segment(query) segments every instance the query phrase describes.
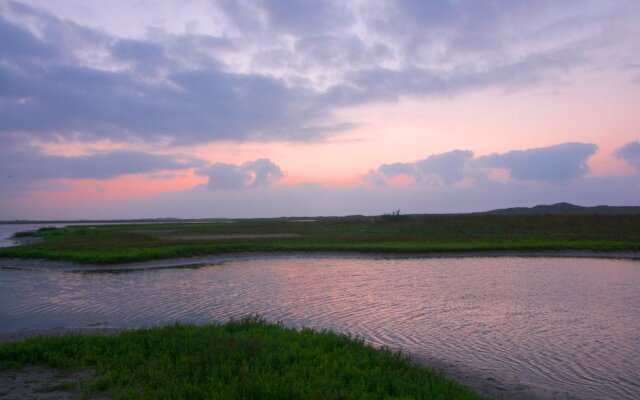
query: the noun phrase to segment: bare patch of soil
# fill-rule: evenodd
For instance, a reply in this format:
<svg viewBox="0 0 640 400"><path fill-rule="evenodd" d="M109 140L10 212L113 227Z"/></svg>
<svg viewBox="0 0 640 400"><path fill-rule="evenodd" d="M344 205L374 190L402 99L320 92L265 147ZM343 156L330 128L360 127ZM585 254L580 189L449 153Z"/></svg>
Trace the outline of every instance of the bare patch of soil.
<svg viewBox="0 0 640 400"><path fill-rule="evenodd" d="M74 372L61 371L49 368L32 366L22 368L0 371L0 399L14 400L25 399L45 400L54 399L63 399L67 400L83 398L84 389L89 382L96 377L96 372L91 370L78 371ZM109 397L105 395L90 397L93 399L105 399Z"/></svg>

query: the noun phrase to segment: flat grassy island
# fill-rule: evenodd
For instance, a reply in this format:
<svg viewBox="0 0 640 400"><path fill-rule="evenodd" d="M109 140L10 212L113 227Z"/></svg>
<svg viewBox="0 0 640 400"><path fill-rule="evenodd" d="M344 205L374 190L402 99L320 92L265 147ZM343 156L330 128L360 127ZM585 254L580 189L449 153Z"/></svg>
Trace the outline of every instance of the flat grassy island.
<svg viewBox="0 0 640 400"><path fill-rule="evenodd" d="M74 261L84 263L109 264L167 258L245 252L306 251L334 251L415 253L520 250L582 250L605 251L640 251L640 215L476 215L426 215L416 216L390 215L375 217L360 216L336 218L289 218L224 221L197 223L169 223L75 226L57 229L47 228L39 230L36 234L45 240L41 243L0 249L0 257L37 258Z"/></svg>
<svg viewBox="0 0 640 400"><path fill-rule="evenodd" d="M298 331L252 318L223 325L193 326L176 325L167 327L126 331L116 336L89 336L39 337L0 346L0 368L4 370L29 365L39 365L68 371L87 370L95 371L95 377L85 383L82 389L86 397L108 393L111 398L135 399L350 399L477 399L481 397L431 369L413 364L401 354L366 346L362 341L329 332Z"/></svg>

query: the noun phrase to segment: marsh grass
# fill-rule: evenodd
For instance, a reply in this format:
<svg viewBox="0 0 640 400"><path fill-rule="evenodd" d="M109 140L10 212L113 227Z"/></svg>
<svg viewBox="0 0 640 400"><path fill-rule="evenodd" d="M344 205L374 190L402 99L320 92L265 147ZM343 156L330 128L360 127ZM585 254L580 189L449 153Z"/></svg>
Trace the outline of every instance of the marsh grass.
<svg viewBox="0 0 640 400"><path fill-rule="evenodd" d="M276 251L336 251L416 253L423 252L454 252L508 250L584 250L609 251L640 250L640 215L618 216L613 215L563 216L497 216L481 215L413 216L401 215L402 218L374 217L319 218L305 223L292 219L239 220L234 222L141 224L94 226L79 226L56 229L41 229L36 234L44 238L44 243L18 247L0 248L0 257L43 258L102 264L129 262L165 258L253 251L267 252ZM271 237L211 239L211 235L234 235L249 234L253 235L286 234L295 235L290 237Z"/></svg>
<svg viewBox="0 0 640 400"><path fill-rule="evenodd" d="M68 370L95 368L99 375L88 386L86 394L107 392L115 399L159 398L190 399L476 399L482 398L431 369L413 364L400 353L376 349L366 345L360 340L329 332L319 332L307 329L298 331L267 323L255 317L220 325L175 325L167 327L126 331L117 336L92 336L39 337L0 346L0 368L18 368L28 365L41 365Z"/></svg>
<svg viewBox="0 0 640 400"><path fill-rule="evenodd" d="M32 231L21 231L14 233L12 237L15 238L32 237L36 236L36 232Z"/></svg>

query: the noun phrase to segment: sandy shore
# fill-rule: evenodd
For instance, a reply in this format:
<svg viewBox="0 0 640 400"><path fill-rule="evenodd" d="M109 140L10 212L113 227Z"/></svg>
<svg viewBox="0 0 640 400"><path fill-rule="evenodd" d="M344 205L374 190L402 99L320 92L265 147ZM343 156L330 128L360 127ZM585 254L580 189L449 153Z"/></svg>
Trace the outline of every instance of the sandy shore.
<svg viewBox="0 0 640 400"><path fill-rule="evenodd" d="M19 370L10 370L0 371L0 387L6 389L0 391L0 399L16 399L27 398L40 400L45 399L81 399L82 391L78 389L96 376L95 371L65 372L43 367L27 367ZM418 364L425 365L440 371L446 376L479 393L494 399L533 400L579 400L579 398L562 393L542 389L523 384L514 379L509 380L498 377L486 377L480 373L434 359L408 354L409 359ZM0 333L0 343L5 343L21 341L31 337L42 336L62 336L72 334L77 334L94 336L99 335L113 335L123 332L125 328L99 327L67 328L58 328L38 330L28 330ZM61 383L67 383L67 389Z"/></svg>

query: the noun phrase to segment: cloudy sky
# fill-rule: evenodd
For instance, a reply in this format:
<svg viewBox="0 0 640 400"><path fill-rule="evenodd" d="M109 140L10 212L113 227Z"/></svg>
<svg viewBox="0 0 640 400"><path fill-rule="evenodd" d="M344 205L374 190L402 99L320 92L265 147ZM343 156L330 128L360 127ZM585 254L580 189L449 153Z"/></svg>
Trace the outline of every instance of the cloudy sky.
<svg viewBox="0 0 640 400"><path fill-rule="evenodd" d="M636 0L486 0L381 1L221 0L114 0L110 2L78 0L0 0L0 219L138 218L145 217L233 217L379 214L398 209L405 213L462 212L567 201L583 205L640 205L640 3Z"/></svg>

